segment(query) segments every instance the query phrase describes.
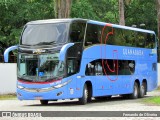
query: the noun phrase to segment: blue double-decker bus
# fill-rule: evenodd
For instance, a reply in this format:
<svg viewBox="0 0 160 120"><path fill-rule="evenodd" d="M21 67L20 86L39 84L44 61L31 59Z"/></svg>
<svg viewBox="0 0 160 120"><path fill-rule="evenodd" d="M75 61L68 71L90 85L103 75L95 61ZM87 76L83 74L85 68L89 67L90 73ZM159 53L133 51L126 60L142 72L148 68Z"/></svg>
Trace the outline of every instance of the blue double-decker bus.
<svg viewBox="0 0 160 120"><path fill-rule="evenodd" d="M8 54L10 50L18 49L17 67L17 97L21 100L40 100L41 104L48 104L49 101L64 99L73 99L78 98L80 104L85 104L94 98L99 99L109 98L115 95L120 95L134 99L144 97L148 92L157 88L157 42L155 33L153 31L130 27L113 24L90 20L74 18L76 19L57 19L33 21L26 24L22 32L19 45L8 48L4 53L6 63L8 59Z"/></svg>

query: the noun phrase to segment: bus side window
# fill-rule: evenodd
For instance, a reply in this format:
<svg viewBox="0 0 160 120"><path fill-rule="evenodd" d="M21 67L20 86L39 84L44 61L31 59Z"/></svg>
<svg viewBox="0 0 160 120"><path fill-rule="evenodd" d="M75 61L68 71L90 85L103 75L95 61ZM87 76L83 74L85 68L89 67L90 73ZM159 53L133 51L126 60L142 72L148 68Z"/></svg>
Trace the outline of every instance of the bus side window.
<svg viewBox="0 0 160 120"><path fill-rule="evenodd" d="M120 71L119 69L119 75L131 75L131 72L129 68L129 64L127 60L121 60L120 63L120 69L119 67Z"/></svg>
<svg viewBox="0 0 160 120"><path fill-rule="evenodd" d="M81 31L72 31L70 34L70 38L72 42L81 42L79 38L80 32Z"/></svg>
<svg viewBox="0 0 160 120"><path fill-rule="evenodd" d="M137 43L136 42L137 46L137 47L141 47L141 48L145 47L146 35L146 34L139 32L138 33L137 37L138 41L136 41Z"/></svg>
<svg viewBox="0 0 160 120"><path fill-rule="evenodd" d="M155 40L155 35L153 34L148 33L147 36L146 40L146 44L145 47L148 48L154 48Z"/></svg>
<svg viewBox="0 0 160 120"><path fill-rule="evenodd" d="M77 42L83 42L85 29L86 27L86 23L82 21L78 21L80 22L73 22L70 27L71 28L70 31L70 37L69 35L70 39L69 37L70 41L70 42L76 43Z"/></svg>
<svg viewBox="0 0 160 120"><path fill-rule="evenodd" d="M101 44L115 45L115 32L113 31L115 31L113 27L111 27L99 26L99 30L98 37ZM112 35L111 33L112 31Z"/></svg>
<svg viewBox="0 0 160 120"><path fill-rule="evenodd" d="M75 73L75 67L74 60L67 60L67 67L68 65L67 74L70 75L71 75Z"/></svg>
<svg viewBox="0 0 160 120"><path fill-rule="evenodd" d="M119 60L119 75L130 75L134 73L135 69L135 61L131 60Z"/></svg>
<svg viewBox="0 0 160 120"><path fill-rule="evenodd" d="M86 67L86 71L85 74L90 76L95 75L95 68L94 64L90 63L88 63Z"/></svg>
<svg viewBox="0 0 160 120"><path fill-rule="evenodd" d="M101 62L97 62L95 65L95 73L98 77L98 75L103 75L102 65Z"/></svg>
<svg viewBox="0 0 160 120"><path fill-rule="evenodd" d="M86 34L85 42L85 46L94 45L95 44L99 44L100 42L98 38L98 26L93 24L88 24Z"/></svg>
<svg viewBox="0 0 160 120"><path fill-rule="evenodd" d="M90 76L94 75L98 76L99 75L103 75L103 72L101 60L99 59L100 60L95 60L91 62L86 65L86 70L85 74Z"/></svg>

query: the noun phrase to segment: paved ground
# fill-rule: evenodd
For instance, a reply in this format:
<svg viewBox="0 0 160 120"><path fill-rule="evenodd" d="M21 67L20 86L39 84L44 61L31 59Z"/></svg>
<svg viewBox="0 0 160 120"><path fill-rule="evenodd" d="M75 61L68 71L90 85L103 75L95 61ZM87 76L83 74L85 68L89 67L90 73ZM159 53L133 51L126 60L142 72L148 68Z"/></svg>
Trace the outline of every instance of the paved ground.
<svg viewBox="0 0 160 120"><path fill-rule="evenodd" d="M160 96L160 91L153 91L155 92L150 92L146 97L142 99L130 100L128 99L123 99L120 97L113 97L112 99L103 101L93 100L92 102L85 105L78 105L78 104L77 100L74 100L70 101L70 100L54 102L50 102L49 105L45 106L41 106L39 102L40 101L28 101L10 100L1 100L0 103L0 111L160 111L160 106L150 105L144 103L143 100L144 99L145 99L148 97L156 96ZM93 118L89 117L90 118L86 118L68 117L70 118L62 117L58 117L58 119L67 120L65 119L70 120L74 119L79 120L85 119L87 120L91 119L94 119L94 116ZM136 120L140 120L143 119L141 118L135 117L137 118L132 117L128 118L129 117L121 118L117 118L117 117L113 119L120 120L118 119L129 120L127 119ZM104 120L108 119L112 120L113 118L109 117L105 118L100 117L102 118L95 118L97 119ZM151 119L156 120L160 119L160 117L158 118L152 118L146 117L148 118L143 118L144 119L146 120ZM40 120L42 120L49 119L51 118L40 118ZM11 118L17 120L21 119L23 118ZM10 118L5 118L5 120L8 119L12 119ZM0 118L0 119L4 119L2 118Z"/></svg>

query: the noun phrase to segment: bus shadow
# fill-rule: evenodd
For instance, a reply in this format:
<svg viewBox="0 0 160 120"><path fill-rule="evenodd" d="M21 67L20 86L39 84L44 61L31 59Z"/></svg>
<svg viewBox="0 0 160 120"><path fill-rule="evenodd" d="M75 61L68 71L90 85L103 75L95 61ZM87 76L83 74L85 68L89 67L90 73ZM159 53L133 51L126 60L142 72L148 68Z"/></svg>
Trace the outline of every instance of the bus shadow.
<svg viewBox="0 0 160 120"><path fill-rule="evenodd" d="M105 99L104 97L104 99L100 99L98 100L93 98L91 102L90 100L89 104L88 102L87 105L93 104L97 103L95 104L104 103L108 103L108 104L110 103L115 105L117 103L118 105L120 100L123 104L124 103L127 101L128 102L136 102L141 100L144 99L149 98L154 96L145 96L144 98L134 99L125 98L120 96L115 96L117 97L113 97L109 99ZM78 103L78 99L74 100L70 100L64 101L66 100L60 101L48 101L50 102L46 105L42 105L39 103L40 104L25 105L26 106L39 106L37 107L42 106L48 106L46 107L52 106L50 107L55 106L61 106L59 107L64 106L80 106L79 101Z"/></svg>
<svg viewBox="0 0 160 120"><path fill-rule="evenodd" d="M78 100L76 101L69 100L65 101L66 100L62 101L48 101L50 102L46 105L41 105L40 103L38 104L26 105L29 106L48 106L46 107L53 106L78 106L79 104L78 105Z"/></svg>

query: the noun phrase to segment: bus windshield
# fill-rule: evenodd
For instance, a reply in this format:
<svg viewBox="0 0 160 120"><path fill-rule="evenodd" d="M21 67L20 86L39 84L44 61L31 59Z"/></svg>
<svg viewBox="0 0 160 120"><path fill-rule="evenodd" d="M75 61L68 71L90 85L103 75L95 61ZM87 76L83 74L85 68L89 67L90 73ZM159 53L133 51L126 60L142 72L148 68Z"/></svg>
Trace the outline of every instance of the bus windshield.
<svg viewBox="0 0 160 120"><path fill-rule="evenodd" d="M51 23L53 24L49 23L51 24L29 24L25 27L22 35L20 44L23 45L33 46L34 45L47 45L58 44L65 43L67 39L67 29L68 23Z"/></svg>
<svg viewBox="0 0 160 120"><path fill-rule="evenodd" d="M52 54L44 54L40 55L24 54L19 54L18 73L18 78L20 79L29 81L34 82L43 82L52 80L56 80L62 78L64 75L64 64L58 60L59 53L56 53Z"/></svg>

